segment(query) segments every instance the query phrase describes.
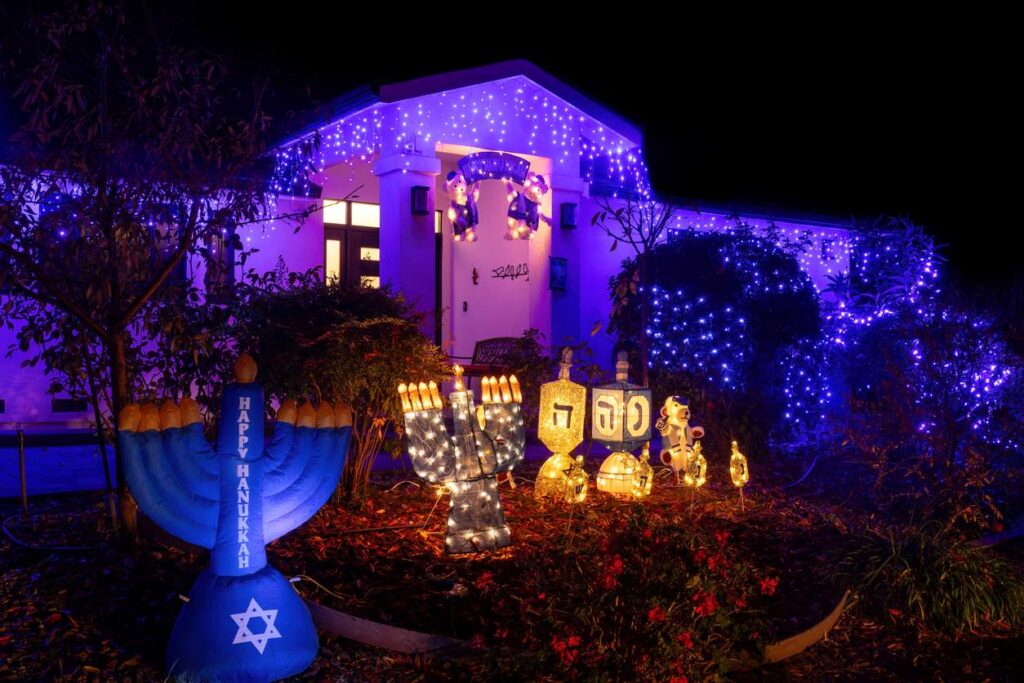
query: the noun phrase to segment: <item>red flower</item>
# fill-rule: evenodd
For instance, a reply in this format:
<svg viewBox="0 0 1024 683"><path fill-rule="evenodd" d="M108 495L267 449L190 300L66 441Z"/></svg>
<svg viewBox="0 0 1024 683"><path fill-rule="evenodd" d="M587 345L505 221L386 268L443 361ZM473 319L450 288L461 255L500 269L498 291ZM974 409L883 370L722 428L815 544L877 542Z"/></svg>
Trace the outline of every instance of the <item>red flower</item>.
<svg viewBox="0 0 1024 683"><path fill-rule="evenodd" d="M485 649L485 640L481 634L477 634L472 637L470 644L471 648L476 649Z"/></svg>
<svg viewBox="0 0 1024 683"><path fill-rule="evenodd" d="M646 529L642 532L641 537L646 540L650 540L653 536L653 534L652 530L648 528L649 529Z"/></svg>
<svg viewBox="0 0 1024 683"><path fill-rule="evenodd" d="M710 616L716 612L718 608L717 600L714 594L709 592L698 591L692 598L693 602L697 603L694 608L695 613L699 616L704 617Z"/></svg>
<svg viewBox="0 0 1024 683"><path fill-rule="evenodd" d="M579 648L582 642L581 638L577 635L573 635L563 640L556 635L552 637L551 644L552 648L559 658L560 662L565 666L571 666L577 659L579 655Z"/></svg>
<svg viewBox="0 0 1024 683"><path fill-rule="evenodd" d="M707 555L706 551L702 548L697 550L694 556L694 561L698 564L702 563L706 560Z"/></svg>
<svg viewBox="0 0 1024 683"><path fill-rule="evenodd" d="M656 606L648 610L647 616L648 620L655 623L666 621L666 614L659 604Z"/></svg>
<svg viewBox="0 0 1024 683"><path fill-rule="evenodd" d="M618 581L617 576L623 572L625 566L620 555L614 555L605 567L605 571L600 580L600 586L606 590L611 590L618 586Z"/></svg>
<svg viewBox="0 0 1024 683"><path fill-rule="evenodd" d="M719 530L714 532L715 537L720 546L725 546L731 533L727 530Z"/></svg>
<svg viewBox="0 0 1024 683"><path fill-rule="evenodd" d="M675 636L675 640L683 645L687 649L692 649L694 645L692 638L692 633L689 631L681 632Z"/></svg>
<svg viewBox="0 0 1024 683"><path fill-rule="evenodd" d="M737 598L735 601L735 606L738 608L742 609L746 607L747 606L747 602L745 599L741 597L742 598Z"/></svg>
<svg viewBox="0 0 1024 683"><path fill-rule="evenodd" d="M779 583L779 579L777 578L765 577L767 578L760 579L760 587L762 594L769 595L773 595Z"/></svg>
<svg viewBox="0 0 1024 683"><path fill-rule="evenodd" d="M679 675L681 676L674 676L670 677L669 682L672 683L688 683L688 678L685 676Z"/></svg>
<svg viewBox="0 0 1024 683"><path fill-rule="evenodd" d="M485 591L495 585L494 574L489 571L485 571L476 579L475 585L478 590Z"/></svg>

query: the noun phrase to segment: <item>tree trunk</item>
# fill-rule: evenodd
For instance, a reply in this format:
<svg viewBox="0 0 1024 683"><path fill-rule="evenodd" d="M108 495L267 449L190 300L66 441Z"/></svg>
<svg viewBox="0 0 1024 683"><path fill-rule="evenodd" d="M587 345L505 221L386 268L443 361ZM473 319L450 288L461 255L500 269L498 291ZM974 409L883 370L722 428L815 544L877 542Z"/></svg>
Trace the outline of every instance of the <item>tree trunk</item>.
<svg viewBox="0 0 1024 683"><path fill-rule="evenodd" d="M111 528L116 530L119 526L117 511L116 497L111 480L107 444L107 434L104 426L100 404L100 390L96 381L88 340L88 334L83 331L83 337L86 341L83 354L96 429L97 441L101 456L109 511L111 520Z"/></svg>
<svg viewBox="0 0 1024 683"><path fill-rule="evenodd" d="M641 319L640 342L641 384L645 387L649 387L649 370L648 366L649 350L648 320L649 312L647 251L638 254L640 277Z"/></svg>
<svg viewBox="0 0 1024 683"><path fill-rule="evenodd" d="M111 331L109 348L113 406L113 418L116 432L119 427L120 410L131 402L131 394L127 363L126 330ZM128 489L124 474L124 453L115 437L115 454L117 489L122 530L124 534L133 538L137 536L138 529L137 520L137 506Z"/></svg>

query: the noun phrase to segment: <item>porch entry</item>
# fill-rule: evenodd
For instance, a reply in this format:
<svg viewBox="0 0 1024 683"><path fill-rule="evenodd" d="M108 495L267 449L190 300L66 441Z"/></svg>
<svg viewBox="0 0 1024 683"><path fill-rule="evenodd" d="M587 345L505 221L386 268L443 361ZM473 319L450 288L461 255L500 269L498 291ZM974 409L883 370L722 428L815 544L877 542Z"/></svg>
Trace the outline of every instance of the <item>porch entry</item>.
<svg viewBox="0 0 1024 683"><path fill-rule="evenodd" d="M380 287L380 205L373 203L324 199L324 277L327 282L340 282L351 285L362 284L372 287ZM438 209L435 213L434 229L435 235L433 260L435 264L434 300L435 308L435 343L440 344L440 318L442 305L441 260L441 230L442 212Z"/></svg>

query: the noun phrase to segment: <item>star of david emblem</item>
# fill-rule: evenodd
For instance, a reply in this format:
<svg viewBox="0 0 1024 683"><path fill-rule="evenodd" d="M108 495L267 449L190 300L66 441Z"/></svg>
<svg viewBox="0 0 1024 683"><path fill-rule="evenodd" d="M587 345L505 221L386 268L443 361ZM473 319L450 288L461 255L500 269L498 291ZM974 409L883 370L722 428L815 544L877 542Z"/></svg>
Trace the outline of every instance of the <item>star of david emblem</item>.
<svg viewBox="0 0 1024 683"><path fill-rule="evenodd" d="M264 610L252 597L249 604L244 612L230 615L232 620L237 624L239 628L232 643L233 645L251 643L262 656L269 640L283 637L274 624L278 613L276 609ZM255 617L263 619L266 628L260 633L253 633L249 627L249 620Z"/></svg>

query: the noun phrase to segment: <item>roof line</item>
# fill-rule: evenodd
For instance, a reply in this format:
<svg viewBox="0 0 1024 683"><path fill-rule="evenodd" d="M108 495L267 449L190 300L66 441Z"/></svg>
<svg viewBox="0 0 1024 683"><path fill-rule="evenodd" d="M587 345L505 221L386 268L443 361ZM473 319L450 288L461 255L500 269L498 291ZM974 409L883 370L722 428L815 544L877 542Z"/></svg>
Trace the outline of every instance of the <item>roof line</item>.
<svg viewBox="0 0 1024 683"><path fill-rule="evenodd" d="M287 146L310 135L324 127L373 106L381 101L371 88L367 86L359 86L344 93L324 103L302 112L296 117L300 122L300 127L295 130L280 135L278 139L270 148L274 149Z"/></svg>
<svg viewBox="0 0 1024 683"><path fill-rule="evenodd" d="M381 86L379 99L383 102L394 102L518 76L525 77L551 92L621 135L636 145L642 144L643 136L640 128L620 115L548 73L526 59L515 59L466 69L448 72Z"/></svg>
<svg viewBox="0 0 1024 683"><path fill-rule="evenodd" d="M794 223L817 227L854 231L858 229L856 220L853 216L845 220L835 216L799 211L781 211L775 208L745 204L736 202L718 203L689 198L668 197L662 200L659 196L659 201L672 204L677 210L709 213L728 216L735 215L741 218L748 218L779 222Z"/></svg>

